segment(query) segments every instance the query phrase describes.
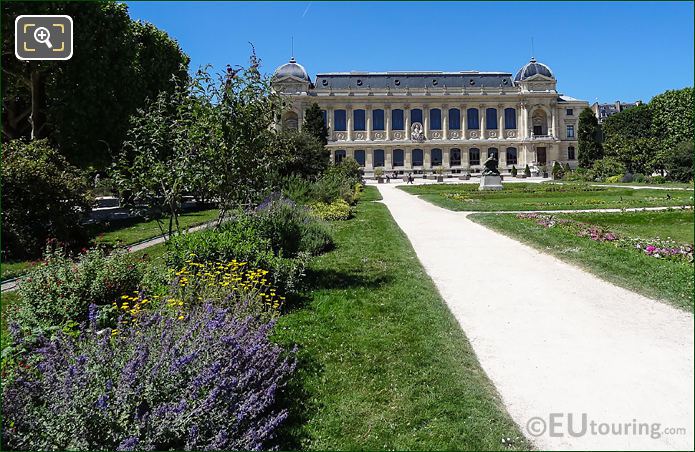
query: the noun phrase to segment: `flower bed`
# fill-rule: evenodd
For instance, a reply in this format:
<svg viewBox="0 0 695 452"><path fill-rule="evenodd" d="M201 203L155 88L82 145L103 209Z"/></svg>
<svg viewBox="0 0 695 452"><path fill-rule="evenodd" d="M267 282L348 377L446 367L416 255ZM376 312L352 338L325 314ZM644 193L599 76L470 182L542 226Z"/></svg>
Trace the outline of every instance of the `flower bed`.
<svg viewBox="0 0 695 452"><path fill-rule="evenodd" d="M585 237L594 241L603 242L608 242L616 246L637 250L655 258L668 259L693 263L693 244L682 244L672 240L656 238L647 239L624 236L598 226L565 218L558 218L550 214L527 213L516 214L517 219L534 221L537 225L547 228L561 228L575 234L580 237Z"/></svg>

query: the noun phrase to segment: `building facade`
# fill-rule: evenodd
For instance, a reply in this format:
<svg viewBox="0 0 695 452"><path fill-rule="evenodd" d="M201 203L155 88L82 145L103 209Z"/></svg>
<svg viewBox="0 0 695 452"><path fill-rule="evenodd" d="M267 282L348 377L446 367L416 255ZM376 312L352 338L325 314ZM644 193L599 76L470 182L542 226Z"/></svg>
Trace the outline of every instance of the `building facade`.
<svg viewBox="0 0 695 452"><path fill-rule="evenodd" d="M601 104L597 102L591 105L591 108L598 119L599 123L602 123L604 119L630 108L637 106L642 105L642 101L639 100L634 103L624 103L620 101L610 104L609 103Z"/></svg>
<svg viewBox="0 0 695 452"><path fill-rule="evenodd" d="M441 168L445 173L478 172L487 157L493 153L497 156L501 171L508 172L513 166L517 168L550 166L556 161L576 166L578 117L588 103L557 93L557 81L549 68L533 59L521 68L513 79L511 73L466 71L456 72L369 72L319 73L312 82L305 69L292 58L290 62L277 68L272 78L273 89L288 98L289 109L282 115L281 128L301 129L306 109L316 102L320 106L329 132L328 143L332 160L338 162L347 157L354 158L369 176L378 167L388 172L426 174Z"/></svg>

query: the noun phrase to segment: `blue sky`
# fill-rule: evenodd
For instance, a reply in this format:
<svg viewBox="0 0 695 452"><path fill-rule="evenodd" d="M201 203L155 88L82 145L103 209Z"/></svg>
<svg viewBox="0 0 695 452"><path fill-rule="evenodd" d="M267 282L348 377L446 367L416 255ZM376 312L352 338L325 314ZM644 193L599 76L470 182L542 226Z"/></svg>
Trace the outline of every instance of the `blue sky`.
<svg viewBox="0 0 695 452"><path fill-rule="evenodd" d="M357 2L128 2L131 18L149 21L176 38L192 60L191 69L208 64L221 71L227 64L247 64L251 41L263 62L263 71L270 73L291 56L291 37L294 37L294 55L313 78L317 72L345 71L428 70L456 71L467 70L516 72L531 56L531 41L533 37L535 57L553 70L558 80L558 91L591 102L648 100L662 91L693 85L694 39L693 2Z"/></svg>

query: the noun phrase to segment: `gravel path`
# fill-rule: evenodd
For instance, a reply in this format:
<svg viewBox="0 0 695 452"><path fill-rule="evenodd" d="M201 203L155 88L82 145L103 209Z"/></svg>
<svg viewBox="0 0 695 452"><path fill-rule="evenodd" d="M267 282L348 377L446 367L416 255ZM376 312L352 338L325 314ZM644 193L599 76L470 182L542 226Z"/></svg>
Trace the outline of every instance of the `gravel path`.
<svg viewBox="0 0 695 452"><path fill-rule="evenodd" d="M482 366L497 388L510 414L529 438L541 449L570 450L693 450L694 395L693 382L693 318L691 314L615 286L577 268L470 221L465 213L445 210L395 188L395 184L378 186L393 217L410 240L419 258L470 341ZM586 434L574 435L570 432L581 432L585 412L587 428ZM601 434L607 429L622 429L625 434ZM666 434L669 428L682 428L682 433ZM573 415L571 431L568 425L568 412ZM551 416L560 427L551 428ZM551 429L560 436L551 436Z"/></svg>

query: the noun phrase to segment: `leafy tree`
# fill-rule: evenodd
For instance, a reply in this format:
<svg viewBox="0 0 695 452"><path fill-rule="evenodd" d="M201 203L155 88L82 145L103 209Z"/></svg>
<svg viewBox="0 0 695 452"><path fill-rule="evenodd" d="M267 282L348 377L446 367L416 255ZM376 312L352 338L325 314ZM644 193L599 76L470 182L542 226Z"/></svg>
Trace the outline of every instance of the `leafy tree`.
<svg viewBox="0 0 695 452"><path fill-rule="evenodd" d="M75 247L83 245L88 237L81 225L81 221L84 215L91 207L91 197L89 193L87 180L79 169L73 166L44 140L36 140L29 142L22 140L12 140L4 144L2 155L2 246L3 258L34 258L40 256L48 239L56 239L68 247Z"/></svg>
<svg viewBox="0 0 695 452"><path fill-rule="evenodd" d="M321 143L325 146L327 145L328 129L324 121L320 107L317 103L313 103L310 108L306 110L303 127L303 130L319 139Z"/></svg>
<svg viewBox="0 0 695 452"><path fill-rule="evenodd" d="M622 176L625 174L626 170L625 166L618 160L614 157L609 156L595 161L590 171L591 176L590 179L600 181L612 176Z"/></svg>
<svg viewBox="0 0 695 452"><path fill-rule="evenodd" d="M276 145L272 151L277 160L279 177L287 177L293 175L297 175L309 179L314 179L319 176L327 169L330 162L330 153L318 138L304 130L300 131L289 130L280 132L276 137Z"/></svg>
<svg viewBox="0 0 695 452"><path fill-rule="evenodd" d="M530 177L531 177L531 173L530 168L528 164L527 163L524 169L524 174L527 178Z"/></svg>
<svg viewBox="0 0 695 452"><path fill-rule="evenodd" d="M514 164L510 172L510 174L512 177L516 177L518 173L518 171Z"/></svg>
<svg viewBox="0 0 695 452"><path fill-rule="evenodd" d="M553 179L560 179L564 176L564 171L561 164L557 161L555 161L552 168L552 173Z"/></svg>
<svg viewBox="0 0 695 452"><path fill-rule="evenodd" d="M669 179L674 181L687 182L693 180L693 141L685 141L680 143L671 150L665 154L665 167Z"/></svg>
<svg viewBox="0 0 695 452"><path fill-rule="evenodd" d="M604 143L604 147L606 156L614 157L623 164L628 172L633 173L651 174L657 165L659 157L657 150L657 143L656 139L648 137L627 137L621 134L616 134L609 137Z"/></svg>
<svg viewBox="0 0 695 452"><path fill-rule="evenodd" d="M120 149L128 126L128 118L149 98L153 99L161 90L172 90L175 85L174 79L181 80L187 76L188 57L182 52L177 43L152 25L132 21L129 17L126 4L112 2L76 3L72 2L4 2L2 6L3 68L3 133L5 138L48 138L71 162L83 167L95 166L102 169ZM76 25L74 32L74 54L70 61L20 61L14 57L14 18L21 14L69 14Z"/></svg>
<svg viewBox="0 0 695 452"><path fill-rule="evenodd" d="M662 150L667 151L674 148L680 143L693 140L693 132L694 128L693 117L693 112L695 108L694 92L694 88L686 88L679 90L668 91L654 97L650 102L649 106L652 111L652 122L651 135L660 141L659 145Z"/></svg>
<svg viewBox="0 0 695 452"><path fill-rule="evenodd" d="M603 150L600 141L600 127L597 119L593 111L589 108L585 108L581 113L579 117L578 136L578 160L580 167L590 168L594 161L600 159L603 155Z"/></svg>
<svg viewBox="0 0 695 452"><path fill-rule="evenodd" d="M652 110L649 104L644 104L630 108L606 118L600 127L605 141L617 135L621 135L628 138L647 138L651 137L652 129Z"/></svg>

